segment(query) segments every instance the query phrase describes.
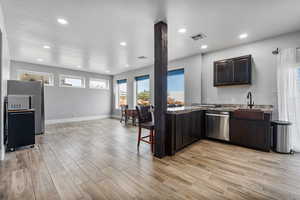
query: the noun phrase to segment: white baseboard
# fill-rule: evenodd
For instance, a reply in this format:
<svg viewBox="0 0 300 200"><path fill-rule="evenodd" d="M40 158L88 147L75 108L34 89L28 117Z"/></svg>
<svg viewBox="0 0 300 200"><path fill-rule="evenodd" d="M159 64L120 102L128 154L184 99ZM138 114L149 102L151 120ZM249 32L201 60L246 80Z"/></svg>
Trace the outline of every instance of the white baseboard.
<svg viewBox="0 0 300 200"><path fill-rule="evenodd" d="M69 118L62 119L46 120L45 123L46 125L57 124L61 123L76 122L84 121L95 120L100 119L111 118L111 115L102 115L98 116L89 116L85 117Z"/></svg>
<svg viewBox="0 0 300 200"><path fill-rule="evenodd" d="M120 116L118 115L111 115L111 118L115 119L119 119L120 121Z"/></svg>
<svg viewBox="0 0 300 200"><path fill-rule="evenodd" d="M0 144L1 145L0 148L0 161L3 161L4 160L5 152L5 148L3 144Z"/></svg>

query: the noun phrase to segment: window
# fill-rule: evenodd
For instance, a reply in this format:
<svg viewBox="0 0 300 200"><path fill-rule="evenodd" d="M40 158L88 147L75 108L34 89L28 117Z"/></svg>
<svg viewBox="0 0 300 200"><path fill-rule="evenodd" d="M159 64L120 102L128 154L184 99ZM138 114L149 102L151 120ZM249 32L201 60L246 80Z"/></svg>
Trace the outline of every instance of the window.
<svg viewBox="0 0 300 200"><path fill-rule="evenodd" d="M117 83L117 95L116 108L120 108L121 105L127 105L127 80L125 79L121 80L118 80Z"/></svg>
<svg viewBox="0 0 300 200"><path fill-rule="evenodd" d="M89 88L96 89L109 89L109 80L102 79L98 79L90 78L89 83Z"/></svg>
<svg viewBox="0 0 300 200"><path fill-rule="evenodd" d="M150 92L150 76L148 75L143 75L145 76L140 76L135 78L136 82L136 104L139 105L150 105L150 101L151 97Z"/></svg>
<svg viewBox="0 0 300 200"><path fill-rule="evenodd" d="M27 81L43 81L45 85L49 86L53 86L54 85L53 78L53 74L49 73L39 72L29 71L23 70L19 70L18 73L18 80Z"/></svg>
<svg viewBox="0 0 300 200"><path fill-rule="evenodd" d="M176 69L178 70L174 70L168 71L168 79L167 77L168 85L168 105L184 105L184 69Z"/></svg>
<svg viewBox="0 0 300 200"><path fill-rule="evenodd" d="M64 75L60 75L59 77L60 87L67 87L84 88L85 86L85 79L82 77L78 76Z"/></svg>

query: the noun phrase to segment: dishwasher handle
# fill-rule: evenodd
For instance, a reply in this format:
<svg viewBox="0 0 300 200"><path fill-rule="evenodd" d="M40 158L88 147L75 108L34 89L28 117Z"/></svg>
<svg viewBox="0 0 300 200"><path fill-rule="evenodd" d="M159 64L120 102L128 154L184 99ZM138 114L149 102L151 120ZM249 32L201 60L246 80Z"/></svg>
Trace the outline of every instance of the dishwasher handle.
<svg viewBox="0 0 300 200"><path fill-rule="evenodd" d="M229 114L216 114L210 113L206 113L206 116L210 116L221 117L229 117Z"/></svg>

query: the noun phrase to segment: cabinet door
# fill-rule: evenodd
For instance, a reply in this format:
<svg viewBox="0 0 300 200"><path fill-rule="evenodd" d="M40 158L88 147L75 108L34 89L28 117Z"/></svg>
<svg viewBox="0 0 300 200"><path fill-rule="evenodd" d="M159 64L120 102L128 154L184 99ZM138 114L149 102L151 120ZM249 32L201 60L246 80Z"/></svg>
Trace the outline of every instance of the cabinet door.
<svg viewBox="0 0 300 200"><path fill-rule="evenodd" d="M176 151L176 142L175 144L176 138L176 126L176 115L168 114L166 116L166 151L167 155L174 155Z"/></svg>
<svg viewBox="0 0 300 200"><path fill-rule="evenodd" d="M214 63L214 86L218 86L231 84L233 81L233 61L231 60L227 60L225 61L218 61Z"/></svg>
<svg viewBox="0 0 300 200"><path fill-rule="evenodd" d="M183 134L184 130L185 126L184 128L184 123L185 123L183 114L179 114L177 115L176 116L176 123L175 127L176 132L175 137L175 147L176 151L182 148L183 146Z"/></svg>
<svg viewBox="0 0 300 200"><path fill-rule="evenodd" d="M270 147L270 136L269 131L270 126L267 125L265 121L251 121L249 120L248 122L249 126L248 124L249 129L245 132L247 133L246 139L247 137L246 145L255 149L263 150L265 151L269 151Z"/></svg>
<svg viewBox="0 0 300 200"><path fill-rule="evenodd" d="M193 142L202 138L202 137L203 119L202 115L203 111L195 111L191 113L190 128L191 126L191 133L190 138L191 136L191 141Z"/></svg>
<svg viewBox="0 0 300 200"><path fill-rule="evenodd" d="M179 114L176 115L175 132L176 132L175 137L175 150L177 151L190 144L202 138L202 131L204 124L204 122L203 111L194 111L194 112Z"/></svg>
<svg viewBox="0 0 300 200"><path fill-rule="evenodd" d="M237 84L251 84L251 56L246 56L248 57L245 57L234 59L234 82Z"/></svg>
<svg viewBox="0 0 300 200"><path fill-rule="evenodd" d="M234 144L241 145L243 145L243 131L245 127L244 128L244 124L238 122L241 120L237 120L232 118L230 120L230 142Z"/></svg>
<svg viewBox="0 0 300 200"><path fill-rule="evenodd" d="M192 121L191 117L191 113L185 113L187 114L182 114L183 119L181 120L183 121L182 123L183 125L182 136L183 140L182 138L183 144L181 145L185 146L191 143L192 141L192 132L191 121Z"/></svg>
<svg viewBox="0 0 300 200"><path fill-rule="evenodd" d="M14 148L35 144L35 127L34 116L34 112L12 112L8 114L8 148Z"/></svg>
<svg viewBox="0 0 300 200"><path fill-rule="evenodd" d="M267 122L263 121L248 120L240 119L234 119L234 118L230 120L230 141L231 143L252 148L267 151L269 151L270 145L270 139L269 126Z"/></svg>

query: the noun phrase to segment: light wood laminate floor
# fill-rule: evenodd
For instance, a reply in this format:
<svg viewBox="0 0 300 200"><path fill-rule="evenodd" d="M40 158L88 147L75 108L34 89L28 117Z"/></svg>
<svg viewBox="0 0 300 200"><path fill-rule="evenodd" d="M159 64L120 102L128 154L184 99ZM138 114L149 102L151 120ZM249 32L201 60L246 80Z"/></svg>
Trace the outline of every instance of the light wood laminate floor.
<svg viewBox="0 0 300 200"><path fill-rule="evenodd" d="M127 127L112 119L91 121L47 126L46 135L37 136L37 146L33 149L26 149L6 154L6 160L0 163L0 199L47 199L52 200L61 199L80 200L89 199L171 199L235 199L300 199L300 155L286 155L262 152L206 140L199 141L172 157L157 159L151 156L149 145L142 142L139 153L136 147L137 131L134 127Z"/></svg>

